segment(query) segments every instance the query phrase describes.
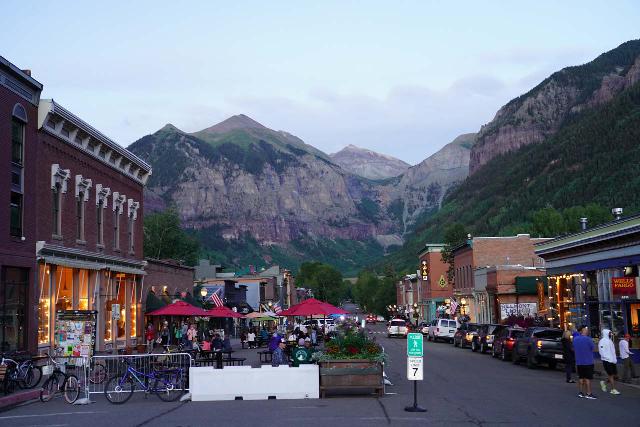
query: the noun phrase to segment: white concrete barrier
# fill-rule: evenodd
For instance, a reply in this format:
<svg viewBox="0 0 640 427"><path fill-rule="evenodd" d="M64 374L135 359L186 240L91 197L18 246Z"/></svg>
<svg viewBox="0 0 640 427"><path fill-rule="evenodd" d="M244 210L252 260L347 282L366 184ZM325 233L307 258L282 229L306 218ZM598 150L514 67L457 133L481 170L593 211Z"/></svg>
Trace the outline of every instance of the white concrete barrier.
<svg viewBox="0 0 640 427"><path fill-rule="evenodd" d="M242 399L247 400L265 400L270 398L281 399L319 399L319 369L317 365L302 365L298 367L281 366L275 367L265 365L260 368L253 368L249 366L229 366L222 369L215 369L211 367L190 367L189 372L189 386L193 401L213 401Z"/></svg>

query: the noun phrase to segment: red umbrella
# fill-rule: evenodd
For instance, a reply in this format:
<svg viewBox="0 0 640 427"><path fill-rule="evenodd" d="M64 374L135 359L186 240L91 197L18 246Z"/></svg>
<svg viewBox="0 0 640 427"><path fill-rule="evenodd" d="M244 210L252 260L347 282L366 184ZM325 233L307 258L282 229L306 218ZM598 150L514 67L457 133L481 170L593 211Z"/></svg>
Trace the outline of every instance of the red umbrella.
<svg viewBox="0 0 640 427"><path fill-rule="evenodd" d="M332 305L326 302L321 301L314 298L310 298L279 313L282 316L302 316L325 315L325 316L333 314L348 314L348 312Z"/></svg>
<svg viewBox="0 0 640 427"><path fill-rule="evenodd" d="M207 311L201 308L192 305L186 302L182 301L177 301L173 303L161 308L146 314L146 315L153 316L197 316L204 317L208 316Z"/></svg>
<svg viewBox="0 0 640 427"><path fill-rule="evenodd" d="M207 316L217 318L241 318L245 316L232 310L224 306L220 306L206 311Z"/></svg>

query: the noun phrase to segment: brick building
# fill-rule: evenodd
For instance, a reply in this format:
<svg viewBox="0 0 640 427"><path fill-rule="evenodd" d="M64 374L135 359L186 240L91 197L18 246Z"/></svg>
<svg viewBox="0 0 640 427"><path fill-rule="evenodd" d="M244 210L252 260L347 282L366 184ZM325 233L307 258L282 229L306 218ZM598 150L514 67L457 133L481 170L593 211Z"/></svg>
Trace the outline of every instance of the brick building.
<svg viewBox="0 0 640 427"><path fill-rule="evenodd" d="M392 314L403 316L414 321L413 311L414 303L419 304L421 292L417 274L410 274L405 276L397 283L396 287L397 301L395 313Z"/></svg>
<svg viewBox="0 0 640 427"><path fill-rule="evenodd" d="M418 275L418 286L421 291L420 299L421 313L421 319L429 321L437 317L438 309L444 307L446 299L450 298L452 294L452 288L447 279L447 272L449 265L443 262L441 253L444 248L445 244L427 244L419 254L419 261L420 269Z"/></svg>
<svg viewBox="0 0 640 427"><path fill-rule="evenodd" d="M183 265L174 260L161 260L149 258L144 258L147 263L145 270L145 274L142 292L142 309L143 313L149 312L144 304L150 291L160 298L163 294L172 299L177 294L181 296L184 293L193 293L195 267ZM192 295L196 298L200 298L200 295Z"/></svg>
<svg viewBox="0 0 640 427"><path fill-rule="evenodd" d="M29 71L23 71L0 56L0 142L0 159L4 173L0 175L0 200L5 202L0 204L0 352L15 351L34 351L36 347L37 314L34 306L37 299L35 282L36 278L35 270L36 218L33 214L36 210L36 201L35 197L36 179L38 106L42 85L31 77Z"/></svg>
<svg viewBox="0 0 640 427"><path fill-rule="evenodd" d="M499 295L498 282L508 276L505 272L514 270L504 266L527 267L533 271L532 275L544 275L544 260L535 254L534 245L549 239L533 239L527 234L521 234L511 237L473 237L453 250L454 260L454 279L453 294L460 306L460 312L470 317L472 321L497 321ZM522 270L522 276L528 275L525 270ZM490 271L495 267L497 271Z"/></svg>
<svg viewBox="0 0 640 427"><path fill-rule="evenodd" d="M45 349L53 345L53 334L56 310L91 309L98 311L96 344L96 350L108 350L134 345L142 340L142 280L145 264L142 251L143 233L143 188L151 172L149 165L52 100L40 100L38 115L37 167L35 171L36 223L38 270L38 346Z"/></svg>

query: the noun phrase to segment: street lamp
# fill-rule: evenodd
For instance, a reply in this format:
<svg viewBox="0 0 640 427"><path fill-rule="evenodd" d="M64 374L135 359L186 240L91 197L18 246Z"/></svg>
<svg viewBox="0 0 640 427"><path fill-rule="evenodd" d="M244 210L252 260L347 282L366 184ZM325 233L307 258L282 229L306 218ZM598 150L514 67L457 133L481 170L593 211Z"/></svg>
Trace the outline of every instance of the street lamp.
<svg viewBox="0 0 640 427"><path fill-rule="evenodd" d="M461 313L462 315L466 315L466 308L467 302L465 298L463 296L460 301Z"/></svg>
<svg viewBox="0 0 640 427"><path fill-rule="evenodd" d="M412 307L413 309L413 315L415 319L415 323L416 329L418 325L419 311L418 304L415 302L414 302Z"/></svg>

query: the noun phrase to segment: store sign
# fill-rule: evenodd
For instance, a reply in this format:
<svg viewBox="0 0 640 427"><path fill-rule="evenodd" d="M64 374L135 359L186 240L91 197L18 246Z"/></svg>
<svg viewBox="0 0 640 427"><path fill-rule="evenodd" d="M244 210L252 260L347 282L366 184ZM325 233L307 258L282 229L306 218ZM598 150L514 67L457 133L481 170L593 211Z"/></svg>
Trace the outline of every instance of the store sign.
<svg viewBox="0 0 640 427"><path fill-rule="evenodd" d="M424 281L428 280L429 270L429 268L426 261L424 259L421 263L420 273L422 277L423 282Z"/></svg>
<svg viewBox="0 0 640 427"><path fill-rule="evenodd" d="M444 275L441 275L439 280L438 283L441 288L445 288L447 283L444 277Z"/></svg>
<svg viewBox="0 0 640 427"><path fill-rule="evenodd" d="M501 303L500 306L501 315L501 319L505 319L512 315L516 316L533 317L537 313L538 303L533 303L505 304Z"/></svg>
<svg viewBox="0 0 640 427"><path fill-rule="evenodd" d="M625 298L632 296L636 296L636 279L633 277L621 277L617 278L612 278L612 292L613 296L619 296Z"/></svg>

